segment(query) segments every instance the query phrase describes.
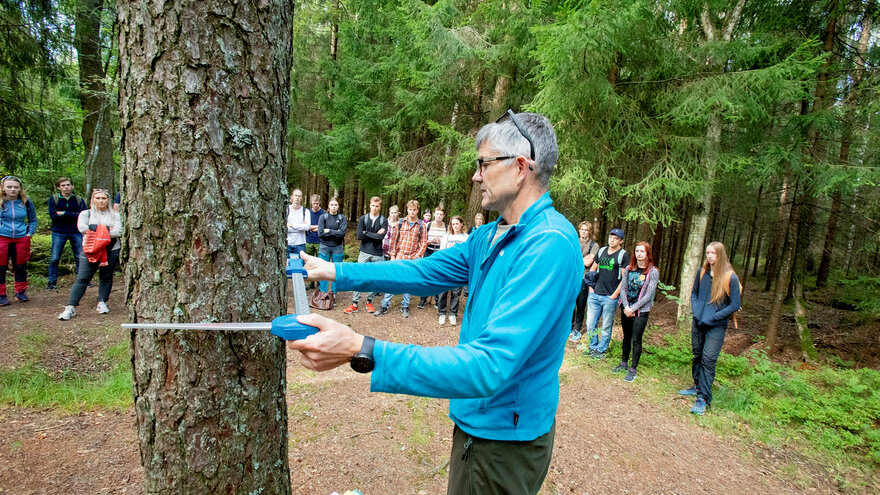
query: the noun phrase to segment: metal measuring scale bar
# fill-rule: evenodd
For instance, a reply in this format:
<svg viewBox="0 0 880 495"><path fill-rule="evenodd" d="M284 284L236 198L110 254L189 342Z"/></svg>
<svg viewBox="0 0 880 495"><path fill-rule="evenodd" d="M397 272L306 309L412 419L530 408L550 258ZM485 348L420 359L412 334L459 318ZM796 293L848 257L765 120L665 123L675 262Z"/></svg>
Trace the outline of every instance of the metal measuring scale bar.
<svg viewBox="0 0 880 495"><path fill-rule="evenodd" d="M317 327L301 324L296 319L297 315L310 313L304 281L307 275L303 265L303 260L295 255L287 260L286 275L291 282L295 314L285 315L274 319L270 322L226 323L133 323L123 324L122 328L139 329L203 330L247 331L264 330L270 330L272 334L287 340L299 340L318 332Z"/></svg>

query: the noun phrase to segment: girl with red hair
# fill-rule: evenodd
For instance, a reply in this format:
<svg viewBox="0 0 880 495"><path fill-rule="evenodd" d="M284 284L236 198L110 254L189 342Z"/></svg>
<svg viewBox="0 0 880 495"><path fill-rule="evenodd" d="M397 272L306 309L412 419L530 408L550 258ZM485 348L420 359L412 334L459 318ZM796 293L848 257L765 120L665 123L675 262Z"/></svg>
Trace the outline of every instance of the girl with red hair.
<svg viewBox="0 0 880 495"><path fill-rule="evenodd" d="M640 242L636 245L634 256L631 260L622 277L620 294L618 301L622 308L621 322L623 331L622 356L621 363L611 371L615 373L626 371L625 381L630 382L634 381L637 375L637 368L642 350L642 340L649 316L659 279L659 270L654 266L652 252L650 244L646 242ZM628 365L631 349L632 351L632 364Z"/></svg>

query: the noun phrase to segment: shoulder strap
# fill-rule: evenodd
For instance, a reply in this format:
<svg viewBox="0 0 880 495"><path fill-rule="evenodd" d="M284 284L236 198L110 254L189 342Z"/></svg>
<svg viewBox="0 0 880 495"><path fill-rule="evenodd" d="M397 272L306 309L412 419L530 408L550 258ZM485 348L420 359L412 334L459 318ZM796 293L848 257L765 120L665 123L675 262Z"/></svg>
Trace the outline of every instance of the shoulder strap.
<svg viewBox="0 0 880 495"><path fill-rule="evenodd" d="M607 247L601 247L597 255L597 258L600 258L603 254L606 250L607 252Z"/></svg>
<svg viewBox="0 0 880 495"><path fill-rule="evenodd" d="M617 255L616 260L618 267L618 278L619 280L623 277L619 269L622 265L621 260L623 256L627 252L622 248L618 251Z"/></svg>

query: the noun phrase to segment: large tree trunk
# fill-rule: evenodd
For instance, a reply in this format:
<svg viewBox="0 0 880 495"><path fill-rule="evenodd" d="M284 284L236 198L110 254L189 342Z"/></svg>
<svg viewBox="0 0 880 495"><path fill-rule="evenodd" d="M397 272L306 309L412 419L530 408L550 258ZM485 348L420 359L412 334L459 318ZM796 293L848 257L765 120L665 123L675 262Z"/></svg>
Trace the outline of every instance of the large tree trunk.
<svg viewBox="0 0 880 495"><path fill-rule="evenodd" d="M113 146L111 120L111 100L104 81L106 75L102 57L101 27L103 0L80 0L76 12L76 33L80 88L80 104L84 114L81 133L84 149L83 165L85 174L84 195L88 198L93 188L109 189L111 197L115 194L117 184L113 160Z"/></svg>
<svg viewBox="0 0 880 495"><path fill-rule="evenodd" d="M130 319L136 322L268 321L286 312L283 262L286 256L284 224L287 111L291 57L290 2L274 0L258 4L183 0L166 3L119 2L120 92L124 162L125 262ZM134 399L146 493L290 493L287 445L284 342L267 332L173 331L132 331L131 335Z"/></svg>

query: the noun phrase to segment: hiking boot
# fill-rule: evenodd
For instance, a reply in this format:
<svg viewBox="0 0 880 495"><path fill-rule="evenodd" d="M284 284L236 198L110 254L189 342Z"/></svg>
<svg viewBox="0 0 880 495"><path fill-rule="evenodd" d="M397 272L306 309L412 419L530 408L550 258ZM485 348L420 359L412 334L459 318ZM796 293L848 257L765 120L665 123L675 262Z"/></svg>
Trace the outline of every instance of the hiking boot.
<svg viewBox="0 0 880 495"><path fill-rule="evenodd" d="M55 282L49 282L47 285L46 289L49 290L56 290L57 288L57 283Z"/></svg>
<svg viewBox="0 0 880 495"><path fill-rule="evenodd" d="M593 353L592 357L597 360L602 360L606 358L606 356L605 352L601 352L597 350Z"/></svg>
<svg viewBox="0 0 880 495"><path fill-rule="evenodd" d="M366 308L367 312L372 313L375 311L373 304L370 302L369 301L366 305Z"/></svg>
<svg viewBox="0 0 880 495"><path fill-rule="evenodd" d="M627 364L623 362L622 362L610 371L613 373L619 373L625 371L627 368Z"/></svg>
<svg viewBox="0 0 880 495"><path fill-rule="evenodd" d="M693 386L687 389L677 391L679 395L688 396L692 396L697 394L697 388Z"/></svg>
<svg viewBox="0 0 880 495"><path fill-rule="evenodd" d="M706 401L702 397L698 397L695 402L694 406L692 407L690 412L694 414L700 415L704 414L707 407Z"/></svg>
<svg viewBox="0 0 880 495"><path fill-rule="evenodd" d="M96 310L98 313L105 314L109 313L109 309L108 307L104 301L99 301L97 305Z"/></svg>
<svg viewBox="0 0 880 495"><path fill-rule="evenodd" d="M448 321L450 325L454 326L457 325L456 316L454 315L452 315L448 317Z"/></svg>
<svg viewBox="0 0 880 495"><path fill-rule="evenodd" d="M73 306L66 306L65 310L60 314L59 313L58 319L61 320L69 320L74 316L76 315L75 307Z"/></svg>
<svg viewBox="0 0 880 495"><path fill-rule="evenodd" d="M27 302L29 301L29 297L27 296L25 292L17 292L15 295L15 299L16 299L20 302Z"/></svg>
<svg viewBox="0 0 880 495"><path fill-rule="evenodd" d="M582 333L578 331L572 331L570 334L569 339L572 342L578 343L582 336Z"/></svg>
<svg viewBox="0 0 880 495"><path fill-rule="evenodd" d="M374 316L379 317L380 317L388 313L388 307L382 306L381 306L374 312Z"/></svg>
<svg viewBox="0 0 880 495"><path fill-rule="evenodd" d="M408 306L403 308L401 308L402 314L404 318L409 318L410 314Z"/></svg>
<svg viewBox="0 0 880 495"><path fill-rule="evenodd" d="M446 322L446 316L444 315L440 315L438 318L438 324L440 325L444 325Z"/></svg>
<svg viewBox="0 0 880 495"><path fill-rule="evenodd" d="M7 296L4 294L2 295L0 295L0 306L5 306L10 305L10 303Z"/></svg>
<svg viewBox="0 0 880 495"><path fill-rule="evenodd" d="M636 379L637 373L636 369L632 368L630 368L627 373L624 379L627 382L632 382Z"/></svg>
<svg viewBox="0 0 880 495"><path fill-rule="evenodd" d="M358 312L358 305L354 303L353 303L343 311L346 314L350 314Z"/></svg>

